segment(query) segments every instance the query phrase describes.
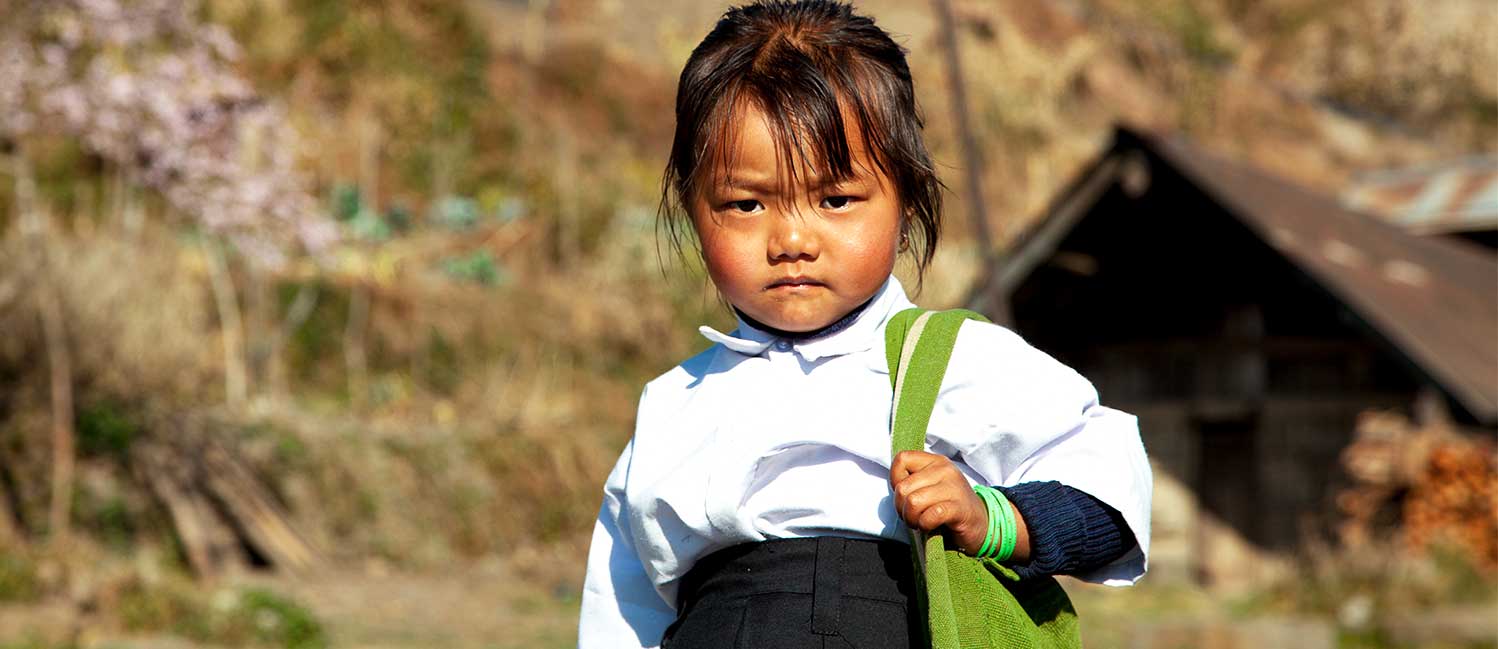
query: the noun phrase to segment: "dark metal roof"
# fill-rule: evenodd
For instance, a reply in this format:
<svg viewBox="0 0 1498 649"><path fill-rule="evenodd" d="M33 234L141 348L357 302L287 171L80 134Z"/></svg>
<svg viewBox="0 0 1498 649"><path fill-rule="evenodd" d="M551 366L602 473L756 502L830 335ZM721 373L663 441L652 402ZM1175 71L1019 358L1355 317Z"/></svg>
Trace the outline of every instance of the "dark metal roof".
<svg viewBox="0 0 1498 649"><path fill-rule="evenodd" d="M1144 152L1174 168L1347 307L1482 422L1498 422L1498 261L1476 248L1440 239L1416 236L1386 222L1348 209L1334 198L1211 153L1179 136L1145 134L1119 129L1112 147L1056 200L1049 215L1023 236L989 279L988 295L976 295L974 302L997 299L1000 303L1086 214L1105 188L1116 182L1128 187L1131 171Z"/></svg>

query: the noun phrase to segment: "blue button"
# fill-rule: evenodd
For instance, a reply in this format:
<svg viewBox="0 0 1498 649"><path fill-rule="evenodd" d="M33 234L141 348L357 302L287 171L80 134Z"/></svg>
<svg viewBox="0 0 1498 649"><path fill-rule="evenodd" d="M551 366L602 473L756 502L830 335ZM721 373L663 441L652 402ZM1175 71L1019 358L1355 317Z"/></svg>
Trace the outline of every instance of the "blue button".
<svg viewBox="0 0 1498 649"><path fill-rule="evenodd" d="M792 348L792 344L788 341L782 340L775 343L775 348L778 350L783 352L788 351Z"/></svg>

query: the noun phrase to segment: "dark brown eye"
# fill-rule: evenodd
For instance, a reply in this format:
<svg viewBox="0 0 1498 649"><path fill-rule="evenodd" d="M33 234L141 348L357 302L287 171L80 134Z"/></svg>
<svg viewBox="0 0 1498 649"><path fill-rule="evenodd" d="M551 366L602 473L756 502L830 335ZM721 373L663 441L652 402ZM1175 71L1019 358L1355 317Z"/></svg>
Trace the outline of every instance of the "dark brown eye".
<svg viewBox="0 0 1498 649"><path fill-rule="evenodd" d="M849 196L831 196L824 198L821 202L823 207L829 209L841 209L848 206L854 200Z"/></svg>
<svg viewBox="0 0 1498 649"><path fill-rule="evenodd" d="M733 201L728 204L730 208L743 212L754 212L759 205L758 200L741 200L737 201Z"/></svg>

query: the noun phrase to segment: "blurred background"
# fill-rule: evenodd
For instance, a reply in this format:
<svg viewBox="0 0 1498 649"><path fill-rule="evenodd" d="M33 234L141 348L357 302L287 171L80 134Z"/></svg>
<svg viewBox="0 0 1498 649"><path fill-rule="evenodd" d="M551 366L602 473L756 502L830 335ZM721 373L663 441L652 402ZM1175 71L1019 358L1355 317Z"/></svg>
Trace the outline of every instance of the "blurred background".
<svg viewBox="0 0 1498 649"><path fill-rule="evenodd" d="M0 647L571 647L585 551L606 473L629 435L641 385L705 345L695 327L733 325L698 266L658 241L654 215L670 136L676 74L727 3L597 0L0 0ZM869 2L859 4L908 48L930 147L948 184L947 233L917 301L928 307L976 306L1095 380L1106 403L1138 413L1157 472L1151 575L1131 590L1070 583L1089 647L1498 648L1498 157L1498 5L1488 0L1117 0Z"/></svg>

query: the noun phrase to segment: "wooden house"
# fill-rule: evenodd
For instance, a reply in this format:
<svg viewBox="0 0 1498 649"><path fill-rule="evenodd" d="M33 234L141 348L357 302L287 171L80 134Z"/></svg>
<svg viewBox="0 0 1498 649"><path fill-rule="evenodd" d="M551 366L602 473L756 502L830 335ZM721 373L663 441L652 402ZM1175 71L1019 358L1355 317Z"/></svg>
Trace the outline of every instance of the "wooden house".
<svg viewBox="0 0 1498 649"><path fill-rule="evenodd" d="M1113 143L1054 200L1047 214L995 263L969 305L1014 328L1028 340L1093 379L1105 403L1137 414L1157 474L1153 572L1223 583L1253 571L1251 564L1292 550L1311 529L1327 523L1331 494L1339 479L1338 456L1354 433L1356 416L1369 409L1393 409L1421 416L1446 416L1463 425L1492 432L1498 424L1498 259L1479 246L1442 237L1424 237L1349 209L1336 199L1210 153L1182 138L1118 130Z"/></svg>

